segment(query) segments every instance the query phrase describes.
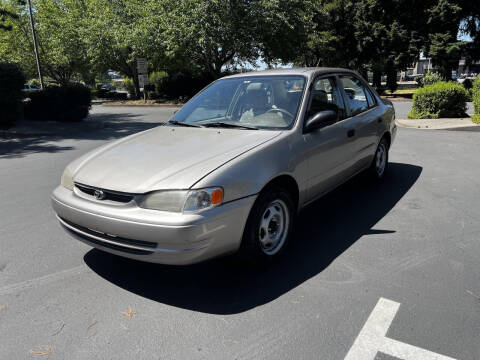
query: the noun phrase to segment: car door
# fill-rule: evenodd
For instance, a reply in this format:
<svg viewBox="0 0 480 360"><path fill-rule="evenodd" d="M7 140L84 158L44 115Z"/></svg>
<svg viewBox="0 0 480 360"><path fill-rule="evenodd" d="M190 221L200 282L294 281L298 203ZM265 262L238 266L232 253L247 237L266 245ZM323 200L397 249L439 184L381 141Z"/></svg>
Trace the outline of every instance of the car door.
<svg viewBox="0 0 480 360"><path fill-rule="evenodd" d="M378 123L381 122L381 112L375 99L365 83L353 74L339 75L341 87L344 95L349 118L345 120L349 126L349 134L352 139L351 147L352 153L351 155L352 159L350 173L353 174L368 166L371 162L376 149Z"/></svg>
<svg viewBox="0 0 480 360"><path fill-rule="evenodd" d="M308 157L308 185L307 198L310 202L343 181L346 172L351 167L350 160L350 155L352 151L349 147L351 140L347 135L348 130L347 125L344 120L346 116L345 106L342 94L337 84L337 80L336 76L327 76L315 79L312 84L310 98L308 108L305 116L305 120L319 112L325 110L332 110L336 111L338 115L335 123L305 134L303 136L306 149L305 155Z"/></svg>

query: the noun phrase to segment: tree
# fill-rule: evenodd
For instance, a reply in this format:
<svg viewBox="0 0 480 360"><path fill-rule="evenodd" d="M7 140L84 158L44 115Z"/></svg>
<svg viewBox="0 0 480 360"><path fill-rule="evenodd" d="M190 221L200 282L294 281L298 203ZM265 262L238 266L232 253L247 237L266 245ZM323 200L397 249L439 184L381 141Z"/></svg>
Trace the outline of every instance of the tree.
<svg viewBox="0 0 480 360"><path fill-rule="evenodd" d="M251 1L247 0L215 0L207 1L185 0L166 0L159 3L157 12L163 20L162 25L165 48L170 56L179 55L189 59L203 68L214 78L220 77L224 68L228 64L232 65L244 62L255 62L259 53L255 35L259 29L250 7Z"/></svg>
<svg viewBox="0 0 480 360"><path fill-rule="evenodd" d="M17 19L18 15L13 11L8 8L9 3L7 1L2 1L0 0L0 30L9 31L13 30L12 29L12 24L7 22L10 19ZM13 4L21 5L25 5L25 1L23 0L16 0L11 2L15 3ZM3 5L3 2L7 3Z"/></svg>
<svg viewBox="0 0 480 360"><path fill-rule="evenodd" d="M154 11L158 5L158 1L150 0L91 0L88 9L88 52L93 60L93 66L100 72L111 70L119 71L123 75L133 79L135 87L135 96L140 96L139 84L136 63L136 58L151 58L154 54L158 57L163 52L161 39L163 39L161 24L162 16L156 17Z"/></svg>
<svg viewBox="0 0 480 360"><path fill-rule="evenodd" d="M89 60L86 51L86 44L84 40L84 25L87 21L83 16L86 9L86 2L82 0L37 0L32 2L34 9L34 19L38 42L39 54L43 69L46 75L64 85L69 83L72 77L82 72L82 69L88 68ZM35 76L35 60L30 25L27 12L24 4L11 1L6 5L9 5L9 11L16 14L15 19L11 21L12 28L9 32L0 34L0 56L20 64L28 76Z"/></svg>
<svg viewBox="0 0 480 360"><path fill-rule="evenodd" d="M27 78L34 77L36 73L36 65L31 36L31 30L27 14L25 12L25 4L19 1L4 1L1 2L1 6L8 14L14 14L6 17L3 25L10 30L6 31L0 31L0 59L4 61L16 63L20 65Z"/></svg>
<svg viewBox="0 0 480 360"><path fill-rule="evenodd" d="M471 64L474 60L480 60L480 7L475 1L467 0L459 0L462 10L462 21L460 26L460 30L462 34L470 36L472 40L470 43L465 44L463 49L467 64Z"/></svg>
<svg viewBox="0 0 480 360"><path fill-rule="evenodd" d="M1 8L0 9L0 30L4 30L9 31L12 29L12 25L8 24L5 24L7 20L7 18L15 18L18 16L17 15L5 9Z"/></svg>
<svg viewBox="0 0 480 360"><path fill-rule="evenodd" d="M251 13L251 23L255 24L254 28L255 32L255 39L262 59L268 64L279 63L304 62L311 59L301 57L300 54L304 55L308 50L309 35L313 33L315 23L313 22L314 10L313 1L309 0L261 0L253 3L250 8Z"/></svg>
<svg viewBox="0 0 480 360"><path fill-rule="evenodd" d="M80 74L89 66L90 60L87 54L87 50L85 38L85 27L88 21L84 16L87 9L87 2L82 0L35 0L35 8L37 37L39 46L39 51L45 73L63 85L67 85L75 75Z"/></svg>
<svg viewBox="0 0 480 360"><path fill-rule="evenodd" d="M446 80L451 79L452 74L452 70L458 68L458 62L465 46L465 42L457 40L457 36L459 31L461 22L464 15L459 1L451 0L427 0L428 7L426 13L426 20L428 36L425 42L424 51L427 56L431 56L434 65Z"/></svg>
<svg viewBox="0 0 480 360"><path fill-rule="evenodd" d="M353 25L355 29L355 37L357 45L357 50L360 55L358 65L366 65L373 73L374 86L380 87L381 73L387 73L387 87L392 91L396 89L396 75L398 70L403 69L412 64L417 57L421 49L422 39L418 30L420 16L414 13L421 11L421 5L413 0L395 0L386 2L379 0L364 0L357 2Z"/></svg>
<svg viewBox="0 0 480 360"><path fill-rule="evenodd" d="M300 46L301 51L296 53L295 63L301 66L326 66L358 68L359 58L355 40L353 24L356 2L353 0L314 0L305 10L312 14L312 21L313 25L311 29L306 28L306 42Z"/></svg>

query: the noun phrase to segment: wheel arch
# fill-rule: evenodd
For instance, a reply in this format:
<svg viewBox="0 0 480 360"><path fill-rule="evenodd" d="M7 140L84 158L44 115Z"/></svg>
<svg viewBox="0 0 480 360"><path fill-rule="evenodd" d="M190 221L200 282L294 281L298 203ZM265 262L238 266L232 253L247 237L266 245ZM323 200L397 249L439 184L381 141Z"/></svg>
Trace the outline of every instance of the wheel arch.
<svg viewBox="0 0 480 360"><path fill-rule="evenodd" d="M385 131L381 137L379 141L379 144L382 139L386 139L388 146L388 148L390 148L392 139L391 133L389 131Z"/></svg>
<svg viewBox="0 0 480 360"><path fill-rule="evenodd" d="M261 190L260 193L263 192L268 191L268 189L276 186L281 187L288 191L292 197L295 207L295 213L299 207L299 200L300 192L298 184L294 177L290 175L286 174L282 174L273 178L267 182Z"/></svg>

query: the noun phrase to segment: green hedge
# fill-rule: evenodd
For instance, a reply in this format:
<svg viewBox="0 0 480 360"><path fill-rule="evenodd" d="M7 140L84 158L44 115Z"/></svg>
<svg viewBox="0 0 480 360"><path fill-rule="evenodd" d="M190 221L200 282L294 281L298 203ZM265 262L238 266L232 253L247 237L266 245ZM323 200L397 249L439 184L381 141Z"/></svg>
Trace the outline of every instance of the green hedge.
<svg viewBox="0 0 480 360"><path fill-rule="evenodd" d="M480 123L480 76L477 76L472 86L472 94L474 109L474 114L472 118L472 120L476 123Z"/></svg>
<svg viewBox="0 0 480 360"><path fill-rule="evenodd" d="M0 128L6 129L13 125L16 119L21 115L21 111L23 95L22 89L25 82L24 74L18 65L11 63L0 62Z"/></svg>
<svg viewBox="0 0 480 360"><path fill-rule="evenodd" d="M31 119L38 120L49 120L66 122L75 121L80 121L88 115L91 104L91 94L89 89L83 85L75 84L64 86L51 86L41 91L31 93L27 96L30 98L26 103L25 110L25 116Z"/></svg>
<svg viewBox="0 0 480 360"><path fill-rule="evenodd" d="M120 93L103 89L97 89L99 90L93 89L95 90L91 90L91 93L92 99L98 99L119 100L127 100L128 98L128 94L126 93Z"/></svg>
<svg viewBox="0 0 480 360"><path fill-rule="evenodd" d="M197 74L181 73L177 73L171 74L163 79L156 89L156 94L169 100L173 100L181 98L190 98L214 80L210 74Z"/></svg>
<svg viewBox="0 0 480 360"><path fill-rule="evenodd" d="M418 89L413 98L413 103L412 110L408 116L410 118L445 118L464 117L466 116L467 102L469 98L469 93L461 84L452 82L438 82Z"/></svg>

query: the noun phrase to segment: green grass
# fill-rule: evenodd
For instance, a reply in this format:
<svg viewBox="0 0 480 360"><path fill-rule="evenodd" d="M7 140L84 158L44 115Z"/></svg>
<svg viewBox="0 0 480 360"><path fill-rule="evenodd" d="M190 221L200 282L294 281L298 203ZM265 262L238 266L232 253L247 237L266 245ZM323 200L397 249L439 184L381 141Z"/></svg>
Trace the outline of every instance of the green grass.
<svg viewBox="0 0 480 360"><path fill-rule="evenodd" d="M480 114L475 114L477 115L472 115L472 122L477 123L475 124L480 124Z"/></svg>

